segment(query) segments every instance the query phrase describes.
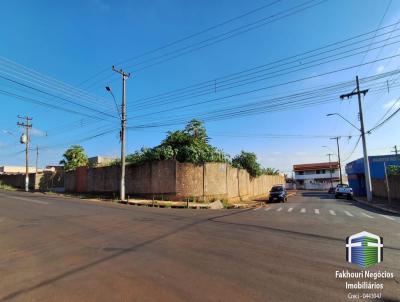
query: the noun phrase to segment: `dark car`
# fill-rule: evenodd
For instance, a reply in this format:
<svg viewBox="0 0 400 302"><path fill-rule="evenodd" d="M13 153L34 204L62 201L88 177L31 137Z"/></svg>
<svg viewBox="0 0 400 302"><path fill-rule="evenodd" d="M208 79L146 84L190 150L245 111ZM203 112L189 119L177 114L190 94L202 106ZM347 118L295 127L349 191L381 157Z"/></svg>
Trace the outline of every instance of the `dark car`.
<svg viewBox="0 0 400 302"><path fill-rule="evenodd" d="M287 194L286 190L283 185L276 185L272 187L269 194L269 202L275 201L275 200L279 202L286 202L287 200Z"/></svg>

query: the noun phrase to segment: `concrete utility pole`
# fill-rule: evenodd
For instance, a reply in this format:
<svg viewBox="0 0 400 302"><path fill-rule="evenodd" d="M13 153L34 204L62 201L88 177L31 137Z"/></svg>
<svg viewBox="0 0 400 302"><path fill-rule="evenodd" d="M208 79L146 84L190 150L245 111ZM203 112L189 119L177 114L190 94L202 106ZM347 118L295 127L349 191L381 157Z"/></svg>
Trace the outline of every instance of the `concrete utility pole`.
<svg viewBox="0 0 400 302"><path fill-rule="evenodd" d="M25 191L28 192L29 190L29 130L32 126L33 125L29 123L32 119L33 118L17 116L20 119L25 120L25 122L17 122L17 125L25 128L25 142L22 138L20 143L25 143L26 148L25 151L26 162L25 185Z"/></svg>
<svg viewBox="0 0 400 302"><path fill-rule="evenodd" d="M329 159L329 166L330 176L330 180L331 188L333 187L332 174L331 160L331 156L333 155L332 153L328 153L327 155Z"/></svg>
<svg viewBox="0 0 400 302"><path fill-rule="evenodd" d="M340 137L335 137L330 139L335 139L337 143L338 160L339 164L339 168L340 180L340 184L343 184L342 171L341 165L340 152L339 141Z"/></svg>
<svg viewBox="0 0 400 302"><path fill-rule="evenodd" d="M122 76L122 93L121 116L121 131L120 135L121 143L121 171L120 194L120 199L121 201L125 201L125 163L126 133L126 79L130 78L130 73L126 73L121 69L117 70L114 66L112 66L112 70L118 73Z"/></svg>
<svg viewBox="0 0 400 302"><path fill-rule="evenodd" d="M364 123L363 112L362 108L361 93L364 97L367 93L369 89L360 90L358 76L356 76L356 88L353 92L346 94L340 95L340 99L349 98L352 96L357 95L358 99L359 111L360 125L360 129L362 140L363 148L364 162L365 178L366 186L367 200L372 203L372 186L368 156L367 149L365 132Z"/></svg>
<svg viewBox="0 0 400 302"><path fill-rule="evenodd" d="M35 164L36 170L35 168L36 175L38 171L38 164L39 150L38 146L36 146L36 166Z"/></svg>

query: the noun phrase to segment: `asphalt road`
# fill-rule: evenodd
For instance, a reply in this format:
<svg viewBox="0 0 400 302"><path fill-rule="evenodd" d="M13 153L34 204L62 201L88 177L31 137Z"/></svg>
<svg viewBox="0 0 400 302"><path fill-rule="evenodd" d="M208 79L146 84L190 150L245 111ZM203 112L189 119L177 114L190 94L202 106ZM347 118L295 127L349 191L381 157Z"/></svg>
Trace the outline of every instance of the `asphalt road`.
<svg viewBox="0 0 400 302"><path fill-rule="evenodd" d="M361 291L344 289L346 280L335 278L335 271L348 270L352 272L361 270L355 265L346 263L345 237L365 230L384 237L384 261L372 267L371 271L389 271L394 273L395 278L381 281L384 285L382 301L400 301L400 217L375 211L344 200L335 200L325 193L313 192L301 192L284 204L277 203L254 209L238 210L197 210L149 208L99 202L70 199L19 192L0 192L0 302L5 301L352 301L346 297L349 292L356 293Z"/></svg>

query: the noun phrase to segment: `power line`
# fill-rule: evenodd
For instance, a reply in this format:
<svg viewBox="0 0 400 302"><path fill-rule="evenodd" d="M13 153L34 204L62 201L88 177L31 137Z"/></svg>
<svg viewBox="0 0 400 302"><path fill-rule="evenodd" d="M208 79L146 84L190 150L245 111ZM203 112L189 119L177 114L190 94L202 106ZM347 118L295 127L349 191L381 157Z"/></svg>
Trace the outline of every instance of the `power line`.
<svg viewBox="0 0 400 302"><path fill-rule="evenodd" d="M144 64L155 60L160 59L160 60L154 63L149 64L137 69L134 69L135 72L141 71L160 64L193 52L200 49L207 47L226 40L249 31L271 23L285 18L326 2L328 0L322 0L314 4L307 6L310 3L316 0L310 0L280 12L261 19L256 21L249 24L243 25L239 27L229 31L222 34L217 35L211 38L192 44L159 56L154 58L143 61L130 66L126 66L125 68L129 68L135 66ZM109 78L109 76L103 78L95 82L103 82ZM265 23L265 21L271 18L276 18L272 20ZM226 37L222 37L232 33L232 35ZM92 87L94 83L86 88ZM295 10L293 12L289 13L291 10ZM211 42L204 45L201 45L208 42ZM169 56L168 58L164 59L162 58ZM280 13L282 16L278 17ZM264 23L259 24L257 23L264 22ZM306 7L298 8L302 6ZM249 27L246 29L243 28ZM245 30L240 31L241 29ZM175 53L179 53L175 55Z"/></svg>
<svg viewBox="0 0 400 302"><path fill-rule="evenodd" d="M206 28L202 30L171 42L166 44L144 52L135 56L116 63L115 66L118 66L128 61L132 61L157 52L185 41L198 36L215 29L223 26L255 13L271 6L282 1L281 0L271 2L240 15L229 19L215 25ZM109 69L108 67L103 69L94 75L90 77L84 81L79 84L82 85L101 74L108 71Z"/></svg>
<svg viewBox="0 0 400 302"><path fill-rule="evenodd" d="M138 115L131 117L136 119L142 117L144 117L167 112L195 106L217 101L234 97L240 96L273 88L284 86L290 84L297 83L303 81L317 78L336 73L355 68L361 65L359 64L351 66L342 68L327 72L316 75L310 76L281 83L267 86L251 90L220 97L209 100L196 102L186 105L181 105L177 107L174 107L146 114ZM385 57L387 58L380 59L362 64L362 65L366 65L391 58L391 57ZM400 56L400 55L391 56L396 57Z"/></svg>
<svg viewBox="0 0 400 302"><path fill-rule="evenodd" d="M366 51L354 53L348 55L322 62L320 60L328 59L339 55L349 53L346 51L341 53L307 62L301 65L307 65L312 63L316 63L309 66L303 66L299 69L297 66L293 66L270 72L244 79L222 85L218 82L218 92L220 92L232 89L251 84L268 79L279 77L314 67L344 59L357 55ZM185 100L214 93L216 92L216 83L214 88L206 88L197 92L194 92L181 95L175 97L171 97L156 99L149 102L144 102L135 107L135 111L136 110L146 109L147 106L159 104L163 104L163 105L181 100ZM394 42L388 45L396 44L400 42L400 40ZM266 70L277 68L276 67L265 69ZM352 51L366 46L363 46L350 51ZM258 73L262 71L258 71L254 73Z"/></svg>

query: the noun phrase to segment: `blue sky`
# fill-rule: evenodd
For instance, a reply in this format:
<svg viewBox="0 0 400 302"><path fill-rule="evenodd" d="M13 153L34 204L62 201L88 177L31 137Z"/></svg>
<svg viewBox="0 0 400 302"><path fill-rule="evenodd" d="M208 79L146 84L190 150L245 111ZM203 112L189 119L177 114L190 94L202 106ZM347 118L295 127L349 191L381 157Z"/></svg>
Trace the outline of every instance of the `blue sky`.
<svg viewBox="0 0 400 302"><path fill-rule="evenodd" d="M0 74L57 96L56 98L0 78L0 89L86 114L86 116L40 106L0 93L3 114L0 124L0 165L24 165L23 146L17 142L22 130L16 126L17 115L32 115L34 128L31 143L32 148L40 146L39 166L58 163L64 150L73 143L83 144L89 156L100 155L119 156L118 120L110 116L115 114L115 105L103 86L111 86L119 103L121 94L121 81L117 74L111 72L111 65L123 62L120 66L133 73L127 82L128 126L146 125L168 121L179 116L181 120L189 120L209 111L219 111L232 106L239 108L249 102L311 90L339 82L354 81L357 73L362 78L382 74L400 67L398 57L335 73L232 97L228 96L313 76L399 54L400 43L395 44L399 30L391 35L392 39L382 42L387 36L369 35L376 44L367 48L370 42L363 43L370 52L303 69L304 61L295 62L301 70L223 91L219 86L220 77L285 58L393 24L400 19L400 2L371 0L333 1L278 1L270 6L176 44L135 60L126 60L155 49L276 1L182 1L124 1L89 0L85 1L9 1L4 3L0 12ZM289 107L282 111L258 112L250 116L205 122L212 144L233 156L243 150L255 152L263 165L290 172L292 164L327 161L326 153L337 150L334 141L328 139L330 135L352 135L351 139L341 138L342 158L349 161L362 156L360 143L351 157L357 138L357 131L337 117L325 117L327 113L338 112L358 126L356 99L340 101L339 94L351 91L354 87L349 86L338 92L338 96L325 104L296 109ZM315 6L241 34L145 69L139 68L158 61L158 57L197 43L304 3ZM384 89L367 94L364 102L366 129L373 127L398 97L395 83L396 76L380 79L394 81L388 92ZM395 117L368 137L369 155L387 154L395 144L400 145L399 116ZM140 147L157 145L164 136L166 131L182 128L182 124L128 131L127 152L132 152ZM159 100L155 103L145 103L143 99L206 81L215 81L216 86L203 95L177 99ZM285 135L294 134L314 136L305 138L293 137L265 138L264 134ZM111 133L88 140L83 139L115 129ZM361 88L384 87L372 82ZM205 102L194 107L195 102Z"/></svg>

